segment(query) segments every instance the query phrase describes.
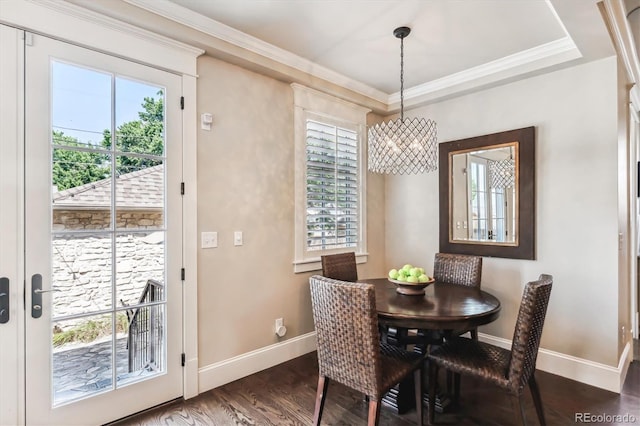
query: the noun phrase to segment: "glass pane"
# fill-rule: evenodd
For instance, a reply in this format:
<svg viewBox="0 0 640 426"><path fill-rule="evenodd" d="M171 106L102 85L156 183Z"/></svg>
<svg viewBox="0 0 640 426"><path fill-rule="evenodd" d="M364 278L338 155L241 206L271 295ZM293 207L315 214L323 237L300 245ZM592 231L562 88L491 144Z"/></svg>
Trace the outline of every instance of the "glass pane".
<svg viewBox="0 0 640 426"><path fill-rule="evenodd" d="M103 149L110 147L111 109L111 75L93 70L52 60L52 121L53 141L54 145L78 146Z"/></svg>
<svg viewBox="0 0 640 426"><path fill-rule="evenodd" d="M117 300L119 305L133 307L140 303L147 303L143 300L147 295L148 287L157 283L161 286L165 281L164 277L165 269L165 254L164 250L165 234L162 230L155 232L142 232L120 233L116 234L116 263L115 270L116 276ZM159 296L164 299L154 299L155 301L164 300L165 293L160 291Z"/></svg>
<svg viewBox="0 0 640 426"><path fill-rule="evenodd" d="M53 347L52 367L53 398L54 406L73 400L82 398L112 389L113 380L112 355L112 327L111 314L92 316L63 321L53 322L52 348Z"/></svg>
<svg viewBox="0 0 640 426"><path fill-rule="evenodd" d="M164 342L165 336L165 305L154 305L133 308L126 311L125 319L127 327L126 344L117 344L117 380L119 386L147 378L165 371L165 346ZM163 299L163 286L158 283L154 283L148 287L145 297L145 303Z"/></svg>
<svg viewBox="0 0 640 426"><path fill-rule="evenodd" d="M111 225L111 196L112 192L110 156L103 153L53 148L52 181L53 227L54 231L65 230L109 229Z"/></svg>
<svg viewBox="0 0 640 426"><path fill-rule="evenodd" d="M164 207L165 177L163 161L129 156L120 156L116 158L117 169L121 171L116 181L116 225L118 229L164 229L164 217L163 213Z"/></svg>
<svg viewBox="0 0 640 426"><path fill-rule="evenodd" d="M164 89L121 77L117 77L115 82L116 146L117 151L164 156Z"/></svg>
<svg viewBox="0 0 640 426"><path fill-rule="evenodd" d="M57 291L52 292L52 316L56 318L93 312L110 308L112 304L112 261L111 236L107 234L68 234L55 234L52 239L52 288Z"/></svg>

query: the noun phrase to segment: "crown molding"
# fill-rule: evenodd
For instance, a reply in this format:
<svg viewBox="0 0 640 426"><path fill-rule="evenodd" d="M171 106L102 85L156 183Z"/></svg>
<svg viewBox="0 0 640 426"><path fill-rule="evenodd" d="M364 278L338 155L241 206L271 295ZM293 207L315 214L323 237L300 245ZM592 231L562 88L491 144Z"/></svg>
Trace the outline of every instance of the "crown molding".
<svg viewBox="0 0 640 426"><path fill-rule="evenodd" d="M370 98L387 106L387 113L397 112L399 108L400 92L389 94L327 68L214 20L201 15L167 0L122 0L125 2L231 44L245 50L265 57L273 61L293 68ZM413 106L440 99L482 87L503 80L583 57L578 48L565 29L566 37L506 57L404 90L405 106ZM555 12L552 5L546 0L550 7ZM559 25L563 22L558 18Z"/></svg>
<svg viewBox="0 0 640 426"><path fill-rule="evenodd" d="M3 4L0 8L0 22L23 30L122 58L145 65L184 75L197 76L197 57L205 52L194 47L117 20L65 1L41 0L0 0Z"/></svg>
<svg viewBox="0 0 640 426"><path fill-rule="evenodd" d="M161 16L183 25L241 48L303 72L307 73L378 101L386 104L388 100L388 94L358 81L308 60L290 52L235 29L231 27L166 0L122 0L125 2Z"/></svg>
<svg viewBox="0 0 640 426"><path fill-rule="evenodd" d="M582 55L574 42L570 37L566 37L523 51L435 80L405 90L405 103L409 100L408 105L434 100L460 92L478 88L494 82L537 70L582 57ZM398 92L389 96L389 107L391 111L399 108L400 96Z"/></svg>
<svg viewBox="0 0 640 426"><path fill-rule="evenodd" d="M626 17L626 8L623 0L603 0L601 9L604 19L619 57L623 63L626 71L628 80L632 84L636 84L640 83L640 60L638 57L638 51L635 45L634 38L630 28L629 23Z"/></svg>
<svg viewBox="0 0 640 426"><path fill-rule="evenodd" d="M128 34L144 40L153 42L178 51L187 52L196 57L203 54L204 50L195 47L138 27L109 17L105 15L90 10L64 1L54 0L25 0L28 2L54 10L76 18L82 19L101 26L107 28Z"/></svg>

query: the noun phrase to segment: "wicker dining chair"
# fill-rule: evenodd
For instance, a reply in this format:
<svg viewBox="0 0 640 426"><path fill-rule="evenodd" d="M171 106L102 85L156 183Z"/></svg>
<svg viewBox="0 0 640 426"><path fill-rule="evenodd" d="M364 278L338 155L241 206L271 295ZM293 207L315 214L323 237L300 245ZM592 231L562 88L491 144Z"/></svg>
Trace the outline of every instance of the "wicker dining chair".
<svg viewBox="0 0 640 426"><path fill-rule="evenodd" d="M436 253L434 261L434 271L433 275L437 282L441 282L472 287L480 287L482 270L482 257L467 255L440 253ZM415 344L418 346L418 351L427 351L429 346L441 343L443 336L454 336L461 335L469 332L474 340L478 339L477 328L472 329L454 330L447 331L445 335L439 330L427 330L419 329L415 331L414 335L411 335L408 330L397 329L397 341L400 345Z"/></svg>
<svg viewBox="0 0 640 426"><path fill-rule="evenodd" d="M354 282L358 280L358 276L355 253L353 252L344 253L329 255L325 255L321 256L322 272L322 276L330 278L350 282Z"/></svg>
<svg viewBox="0 0 640 426"><path fill-rule="evenodd" d="M481 286L482 264L482 257L477 256L442 253L436 253L434 261L434 277L436 281L479 288ZM456 336L470 332L472 339L478 340L477 328L462 330L457 330L453 332Z"/></svg>
<svg viewBox="0 0 640 426"><path fill-rule="evenodd" d="M434 276L437 281L473 287L480 287L481 283L482 265L482 257L469 255L442 253L436 253L434 260Z"/></svg>
<svg viewBox="0 0 640 426"><path fill-rule="evenodd" d="M521 422L526 425L523 401L524 387L529 386L539 421L542 426L546 424L539 390L534 376L539 345L553 282L552 275L541 274L537 281L533 281L526 284L520 306L510 350L474 340L460 337L454 337L445 341L443 345L433 350L428 354L429 374L429 397L431 402L435 398L438 369L442 367L454 373L454 403L459 401L460 374L467 375L495 384L513 396L514 404L517 400ZM429 424L433 424L435 419L435 404L429 404L428 411Z"/></svg>
<svg viewBox="0 0 640 426"><path fill-rule="evenodd" d="M319 368L319 375L314 415L314 425L320 424L329 382L333 380L363 393L369 401L368 414L368 425L378 425L381 401L384 394L407 376L414 372L415 398L418 425L422 426L423 418L422 391L422 374L424 362L424 356L382 343L379 338L375 294L375 288L372 284L345 282L315 275L310 278L311 301L317 341L317 352Z"/></svg>

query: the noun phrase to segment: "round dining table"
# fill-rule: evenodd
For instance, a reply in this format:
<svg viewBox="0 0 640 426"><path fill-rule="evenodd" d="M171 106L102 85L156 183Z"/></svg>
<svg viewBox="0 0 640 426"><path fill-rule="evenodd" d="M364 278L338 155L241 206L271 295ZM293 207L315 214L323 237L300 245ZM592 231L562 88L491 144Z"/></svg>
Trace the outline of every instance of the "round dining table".
<svg viewBox="0 0 640 426"><path fill-rule="evenodd" d="M384 278L358 280L358 282L374 284L376 293L376 305L379 323L384 325L412 329L425 329L442 331L468 329L489 323L497 319L501 308L500 301L493 295L479 288L440 282L436 281L426 287L424 295L406 295L396 292L397 285Z"/></svg>
<svg viewBox="0 0 640 426"><path fill-rule="evenodd" d="M496 297L480 288L435 281L427 286L423 295L407 295L396 292L397 285L384 278L360 279L359 283L369 283L375 285L376 303L379 324L385 327L384 339L391 343L398 335L391 339L388 332L392 330L397 333L399 329L416 329L434 332L434 336L446 336L448 332L466 330L490 323L498 318L501 307L500 302ZM383 398L384 403L394 408L401 414L414 407L413 383L405 380L386 394ZM449 397L439 394L436 401L436 410L442 412L449 404ZM426 392L422 399L428 403Z"/></svg>

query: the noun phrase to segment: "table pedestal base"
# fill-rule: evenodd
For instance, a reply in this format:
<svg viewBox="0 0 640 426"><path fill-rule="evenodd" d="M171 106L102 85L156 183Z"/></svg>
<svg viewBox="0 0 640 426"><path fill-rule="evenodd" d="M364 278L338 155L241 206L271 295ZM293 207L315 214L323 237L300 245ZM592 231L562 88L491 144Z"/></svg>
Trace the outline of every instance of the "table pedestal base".
<svg viewBox="0 0 640 426"><path fill-rule="evenodd" d="M415 408L415 398L413 380L405 380L390 390L383 396L382 401L383 404L393 409L398 414L403 414ZM438 413L442 413L446 412L452 402L448 396L443 394L436 394L436 400L435 411ZM427 392L424 392L422 400L425 410L428 406L429 402L429 397Z"/></svg>
<svg viewBox="0 0 640 426"><path fill-rule="evenodd" d="M391 407L399 414L403 414L415 408L415 390L413 376L411 375L390 390L383 396L382 401L385 405ZM407 329L392 327L386 327L382 329L382 338L388 343L393 345L406 347L406 342L410 340L412 336L408 336ZM435 410L439 413L443 413L451 403L451 399L446 395L438 391L436 395L436 403ZM416 341L431 341L437 344L440 340L440 335L434 332L430 339L428 339L425 331L418 331L417 336L413 336ZM426 353L426 347L422 345L418 344L413 347L414 352L422 354ZM423 406L428 407L429 401L428 392L423 392ZM426 374L423 377L423 389L428 389Z"/></svg>

